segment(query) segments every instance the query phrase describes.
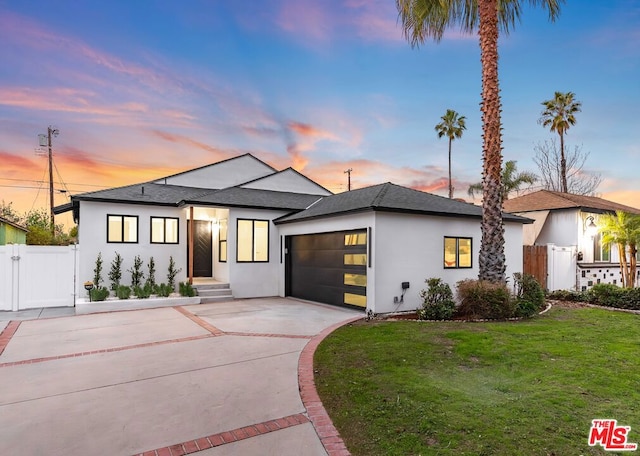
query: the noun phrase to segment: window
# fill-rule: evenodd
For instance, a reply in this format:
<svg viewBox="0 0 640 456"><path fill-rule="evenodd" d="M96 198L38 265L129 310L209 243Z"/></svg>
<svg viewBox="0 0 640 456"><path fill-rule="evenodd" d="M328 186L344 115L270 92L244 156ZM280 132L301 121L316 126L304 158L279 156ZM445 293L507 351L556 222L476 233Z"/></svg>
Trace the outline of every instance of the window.
<svg viewBox="0 0 640 456"><path fill-rule="evenodd" d="M257 220L237 219L237 262L268 262L269 220Z"/></svg>
<svg viewBox="0 0 640 456"><path fill-rule="evenodd" d="M367 255L368 254L365 253L361 254L344 254L344 264L347 265L355 265L366 266L367 264Z"/></svg>
<svg viewBox="0 0 640 456"><path fill-rule="evenodd" d="M359 232L357 233L345 234L345 246L366 245L367 241L367 236L366 232Z"/></svg>
<svg viewBox="0 0 640 456"><path fill-rule="evenodd" d="M344 293L343 298L344 303L350 305L366 308L366 296L352 293Z"/></svg>
<svg viewBox="0 0 640 456"><path fill-rule="evenodd" d="M224 220L220 220L219 239L219 262L227 262L227 219L222 219Z"/></svg>
<svg viewBox="0 0 640 456"><path fill-rule="evenodd" d="M602 239L602 233L598 232L598 233L594 235L593 240L594 238L594 262L610 262L610 244L604 244L603 246Z"/></svg>
<svg viewBox="0 0 640 456"><path fill-rule="evenodd" d="M151 243L158 244L178 244L178 234L179 218L151 217Z"/></svg>
<svg viewBox="0 0 640 456"><path fill-rule="evenodd" d="M444 237L444 268L472 268L472 238L452 237Z"/></svg>
<svg viewBox="0 0 640 456"><path fill-rule="evenodd" d="M116 215L107 215L107 243L138 243L138 216Z"/></svg>

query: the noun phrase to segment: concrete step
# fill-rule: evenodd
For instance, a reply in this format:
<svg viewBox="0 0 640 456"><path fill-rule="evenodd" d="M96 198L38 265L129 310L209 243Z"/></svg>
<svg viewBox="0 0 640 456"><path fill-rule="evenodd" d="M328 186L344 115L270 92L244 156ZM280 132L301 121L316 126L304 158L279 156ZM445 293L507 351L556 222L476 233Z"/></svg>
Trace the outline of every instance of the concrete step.
<svg viewBox="0 0 640 456"><path fill-rule="evenodd" d="M203 290L224 289L229 289L229 283L214 283L210 284L193 284L193 288L199 290Z"/></svg>
<svg viewBox="0 0 640 456"><path fill-rule="evenodd" d="M228 283L219 283L217 284L194 284L193 288L195 289L197 294L200 298L200 303L209 303L233 300L233 295Z"/></svg>
<svg viewBox="0 0 640 456"><path fill-rule="evenodd" d="M230 288L209 289L205 289L197 288L197 292L198 296L203 297L215 297L220 296L231 295L231 291Z"/></svg>
<svg viewBox="0 0 640 456"><path fill-rule="evenodd" d="M228 295L221 296L207 297L201 297L200 299L200 303L202 304L219 302L230 301L234 299L232 295L230 294Z"/></svg>

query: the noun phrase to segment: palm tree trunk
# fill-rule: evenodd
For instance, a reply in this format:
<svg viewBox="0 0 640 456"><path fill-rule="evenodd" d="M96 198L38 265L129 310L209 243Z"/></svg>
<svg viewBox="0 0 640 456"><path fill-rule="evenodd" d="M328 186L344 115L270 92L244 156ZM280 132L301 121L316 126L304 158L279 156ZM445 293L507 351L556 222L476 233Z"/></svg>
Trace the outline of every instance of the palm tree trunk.
<svg viewBox="0 0 640 456"><path fill-rule="evenodd" d="M560 166L561 168L561 180L562 192L567 193L568 191L567 181L566 174L567 170L566 169L566 159L564 149L564 136L562 132L559 133L560 138L561 158Z"/></svg>
<svg viewBox="0 0 640 456"><path fill-rule="evenodd" d="M479 261L479 279L494 282L505 282L504 228L502 219L501 152L501 106L498 77L498 0L479 0L479 33L481 53L482 75L482 103L481 107L483 126L483 191L482 234Z"/></svg>
<svg viewBox="0 0 640 456"><path fill-rule="evenodd" d="M637 252L637 248L635 244L629 244L630 256L629 264L630 274L630 282L629 287L635 287L636 283L637 275L637 262L636 258Z"/></svg>
<svg viewBox="0 0 640 456"><path fill-rule="evenodd" d="M618 243L619 260L620 264L622 285L624 287L629 287L630 285L629 276L627 266L625 244Z"/></svg>
<svg viewBox="0 0 640 456"><path fill-rule="evenodd" d="M453 138L449 137L449 144L448 165L448 179L449 199L453 198L452 176L451 169L451 157L452 139Z"/></svg>

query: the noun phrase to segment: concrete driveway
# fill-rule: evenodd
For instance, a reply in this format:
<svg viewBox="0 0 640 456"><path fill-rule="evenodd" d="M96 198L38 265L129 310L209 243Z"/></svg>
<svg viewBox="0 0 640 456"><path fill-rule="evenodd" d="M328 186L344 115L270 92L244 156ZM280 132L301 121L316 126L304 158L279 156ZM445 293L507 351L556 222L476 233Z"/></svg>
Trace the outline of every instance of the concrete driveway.
<svg viewBox="0 0 640 456"><path fill-rule="evenodd" d="M245 455L327 455L301 399L298 381L298 362L303 349L313 337L332 325L362 316L361 312L287 299L269 298L231 301L222 303L98 314L4 323L0 344L0 454L41 455L162 455L195 453L199 456Z"/></svg>

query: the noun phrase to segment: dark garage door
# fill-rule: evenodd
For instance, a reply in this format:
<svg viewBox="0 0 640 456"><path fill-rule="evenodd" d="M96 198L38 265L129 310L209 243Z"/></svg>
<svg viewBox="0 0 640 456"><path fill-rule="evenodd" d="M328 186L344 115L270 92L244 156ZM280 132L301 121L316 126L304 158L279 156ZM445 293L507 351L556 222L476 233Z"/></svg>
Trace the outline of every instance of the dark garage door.
<svg viewBox="0 0 640 456"><path fill-rule="evenodd" d="M313 301L337 305L348 305L366 308L367 230L358 231L338 232L308 235L288 236L285 241L287 250L286 277L286 295Z"/></svg>

